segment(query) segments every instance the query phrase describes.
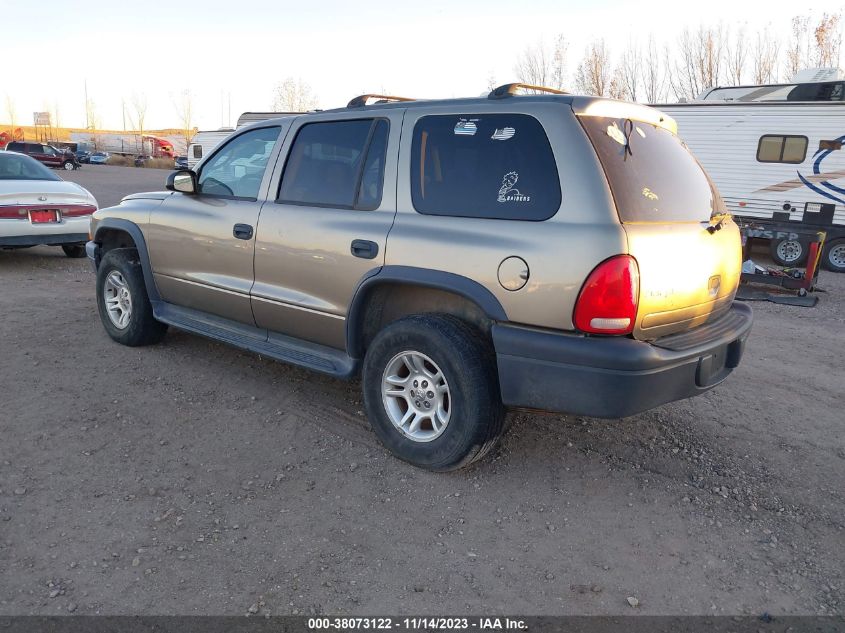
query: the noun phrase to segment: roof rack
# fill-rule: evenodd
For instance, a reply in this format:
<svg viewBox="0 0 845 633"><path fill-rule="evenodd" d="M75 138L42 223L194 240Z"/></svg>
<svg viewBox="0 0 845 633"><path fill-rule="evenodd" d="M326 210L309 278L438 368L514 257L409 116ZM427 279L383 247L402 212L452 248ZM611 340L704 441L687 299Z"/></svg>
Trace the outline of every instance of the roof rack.
<svg viewBox="0 0 845 633"><path fill-rule="evenodd" d="M365 94L356 97L349 101L347 105L348 108L362 107L367 105L367 102L371 99L378 99L377 104L378 103L413 101L416 99L403 97L377 94Z"/></svg>
<svg viewBox="0 0 845 633"><path fill-rule="evenodd" d="M488 95L488 99L497 99L504 98L516 95L518 90L523 89L553 94L570 94L564 91L550 87L540 86L522 83L509 83L494 88Z"/></svg>

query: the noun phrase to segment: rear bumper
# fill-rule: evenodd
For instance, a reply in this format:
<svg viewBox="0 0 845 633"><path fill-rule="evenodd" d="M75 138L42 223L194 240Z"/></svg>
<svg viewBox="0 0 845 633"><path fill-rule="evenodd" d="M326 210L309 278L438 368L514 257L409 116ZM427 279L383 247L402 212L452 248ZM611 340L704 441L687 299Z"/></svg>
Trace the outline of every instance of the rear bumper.
<svg viewBox="0 0 845 633"><path fill-rule="evenodd" d="M48 234L25 235L9 236L0 236L0 247L19 247L45 245L80 244L85 243L89 235L85 233L70 233Z"/></svg>
<svg viewBox="0 0 845 633"><path fill-rule="evenodd" d="M626 417L666 403L701 394L721 383L740 362L753 319L751 309L745 304L734 302L728 313L716 321L684 334L664 338L651 343L620 337L592 337L564 334L508 325L494 325L492 334L496 351L502 399L507 406L562 412L606 418Z"/></svg>

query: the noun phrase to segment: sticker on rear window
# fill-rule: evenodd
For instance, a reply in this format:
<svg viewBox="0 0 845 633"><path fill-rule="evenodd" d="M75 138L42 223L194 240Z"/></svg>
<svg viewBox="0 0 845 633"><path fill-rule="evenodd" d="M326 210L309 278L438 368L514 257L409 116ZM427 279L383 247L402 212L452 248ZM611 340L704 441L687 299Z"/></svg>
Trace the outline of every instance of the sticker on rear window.
<svg viewBox="0 0 845 633"><path fill-rule="evenodd" d="M472 136L476 134L477 130L477 126L475 122L478 119L472 120L461 119L454 127L454 134L459 135Z"/></svg>
<svg viewBox="0 0 845 633"><path fill-rule="evenodd" d="M497 200L499 203L512 202L530 202L530 196L522 194L519 190L514 187L519 178L518 172L514 171L504 174L502 181L502 185L499 190Z"/></svg>
<svg viewBox="0 0 845 633"><path fill-rule="evenodd" d="M507 140L511 138L515 135L516 130L512 127L506 127L502 128L497 128L492 135L490 139L497 140Z"/></svg>
<svg viewBox="0 0 845 633"><path fill-rule="evenodd" d="M607 126L607 135L618 143L624 146L627 145L627 140L625 135L615 122L611 123L613 124Z"/></svg>

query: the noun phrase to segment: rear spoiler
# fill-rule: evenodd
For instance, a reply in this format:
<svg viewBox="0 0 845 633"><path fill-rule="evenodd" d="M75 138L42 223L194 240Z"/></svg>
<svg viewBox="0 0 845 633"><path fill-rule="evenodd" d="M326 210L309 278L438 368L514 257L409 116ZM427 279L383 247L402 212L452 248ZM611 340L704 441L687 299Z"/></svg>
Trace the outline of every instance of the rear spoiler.
<svg viewBox="0 0 845 633"><path fill-rule="evenodd" d="M593 97L585 97L579 96L573 98L571 105L573 112L579 116L593 116L635 120L661 127L677 135L677 123L672 117L654 108L633 103Z"/></svg>

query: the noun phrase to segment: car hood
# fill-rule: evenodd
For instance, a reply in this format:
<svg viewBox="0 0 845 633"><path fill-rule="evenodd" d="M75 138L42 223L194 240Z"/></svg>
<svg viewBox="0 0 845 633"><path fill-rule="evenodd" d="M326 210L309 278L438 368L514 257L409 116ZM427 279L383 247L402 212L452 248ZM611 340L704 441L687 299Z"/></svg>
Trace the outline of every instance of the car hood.
<svg viewBox="0 0 845 633"><path fill-rule="evenodd" d="M65 181L33 180L2 180L0 184L0 205L7 205L41 203L52 204L60 203L65 204L90 204L97 206L95 198L85 189L76 183Z"/></svg>
<svg viewBox="0 0 845 633"><path fill-rule="evenodd" d="M169 191L155 191L153 192L142 192L130 194L124 197L122 201L143 199L146 200L157 200L161 201L173 194Z"/></svg>

